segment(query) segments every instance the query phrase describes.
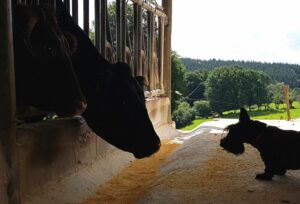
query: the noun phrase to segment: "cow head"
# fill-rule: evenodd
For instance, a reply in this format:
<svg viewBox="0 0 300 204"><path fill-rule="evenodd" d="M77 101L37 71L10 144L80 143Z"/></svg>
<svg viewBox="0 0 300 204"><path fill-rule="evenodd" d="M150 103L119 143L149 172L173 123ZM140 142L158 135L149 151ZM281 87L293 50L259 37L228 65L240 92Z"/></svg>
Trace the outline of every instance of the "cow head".
<svg viewBox="0 0 300 204"><path fill-rule="evenodd" d="M111 75L107 75L101 80L99 80L98 93L99 100L90 104L87 110L83 115L92 129L107 141L120 149L133 153L137 159L149 156L159 150L160 146L160 140L154 129L148 114L145 104L144 92L139 82L143 81L139 78L137 81L131 74L130 67L124 63L119 63L111 66Z"/></svg>
<svg viewBox="0 0 300 204"><path fill-rule="evenodd" d="M13 20L14 26L14 42L15 64L16 87L17 101L17 106L33 106L43 110L53 111L62 116L71 116L80 114L86 109L86 101L81 91L73 70L72 64L69 57L73 50L69 48L74 47L74 39L69 35L65 35L58 27L55 16L50 8L40 7L17 6L14 10Z"/></svg>

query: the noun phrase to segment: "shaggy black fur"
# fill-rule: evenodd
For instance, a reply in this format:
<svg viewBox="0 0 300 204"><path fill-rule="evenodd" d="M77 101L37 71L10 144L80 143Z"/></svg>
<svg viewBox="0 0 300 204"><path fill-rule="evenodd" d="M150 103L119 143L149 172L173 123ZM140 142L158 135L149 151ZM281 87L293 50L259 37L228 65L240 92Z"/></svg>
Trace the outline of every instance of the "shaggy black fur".
<svg viewBox="0 0 300 204"><path fill-rule="evenodd" d="M240 113L239 122L235 124L231 125L226 128L229 132L225 138L221 139L220 146L226 150L234 154L238 155L244 153L244 143L247 143L258 149L263 160L265 165L265 169L264 173L258 174L256 175L256 179L263 180L271 180L274 175L284 175L287 169L300 169L300 132L289 130L283 130L273 126L269 126L264 123L257 121L250 120L250 118L246 110L242 108Z"/></svg>

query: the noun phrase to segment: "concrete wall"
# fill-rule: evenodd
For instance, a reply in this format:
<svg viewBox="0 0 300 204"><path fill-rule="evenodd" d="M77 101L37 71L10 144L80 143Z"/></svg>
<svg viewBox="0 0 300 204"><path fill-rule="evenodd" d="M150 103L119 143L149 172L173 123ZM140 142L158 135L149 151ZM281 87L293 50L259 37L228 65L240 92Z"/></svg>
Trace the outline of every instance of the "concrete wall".
<svg viewBox="0 0 300 204"><path fill-rule="evenodd" d="M117 149L94 134L86 124L83 118L77 116L76 118L60 119L37 123L18 127L17 138L20 173L20 179L21 197L24 203L55 203L76 202L83 199L93 193L98 186L109 179L116 174L125 166L134 159L130 153L124 152ZM177 134L176 130L167 122L168 118L170 102L169 98L161 98L148 101L147 108L151 119L157 132L162 139L169 139Z"/></svg>

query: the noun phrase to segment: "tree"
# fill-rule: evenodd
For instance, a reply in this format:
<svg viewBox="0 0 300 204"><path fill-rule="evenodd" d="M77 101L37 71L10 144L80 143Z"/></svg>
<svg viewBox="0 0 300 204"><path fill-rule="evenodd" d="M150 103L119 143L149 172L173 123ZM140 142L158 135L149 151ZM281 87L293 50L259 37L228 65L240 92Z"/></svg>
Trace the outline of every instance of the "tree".
<svg viewBox="0 0 300 204"><path fill-rule="evenodd" d="M173 111L177 108L178 104L178 103L182 98L182 96L180 94L184 93L186 89L185 73L186 71L184 66L180 60L178 54L174 51L172 51L171 60L171 67L172 71L171 80L171 91L172 89L171 103L172 111Z"/></svg>
<svg viewBox="0 0 300 204"><path fill-rule="evenodd" d="M270 95L269 95L271 100L275 105L276 109L278 109L280 104L282 104L284 101L283 93L283 89L284 83L282 82L280 83L272 84L268 86L268 88Z"/></svg>
<svg viewBox="0 0 300 204"><path fill-rule="evenodd" d="M241 69L236 67L220 67L210 72L207 80L206 87L206 94L211 106L212 110L222 114L223 111L228 110L236 109L240 106L237 100L239 95L238 90L239 83L238 72L241 72Z"/></svg>
<svg viewBox="0 0 300 204"><path fill-rule="evenodd" d="M204 99L205 86L205 82L207 78L207 72L205 71L201 71L195 70L197 71L190 71L186 72L185 81L186 79L186 89L185 94L187 97L187 101L192 105L195 100L199 100Z"/></svg>
<svg viewBox="0 0 300 204"><path fill-rule="evenodd" d="M223 111L228 110L237 109L244 106L261 105L268 102L267 92L268 94L267 86L269 83L269 77L265 73L258 71L246 69L236 66L226 66L217 68L210 73L207 80L206 87L206 93L207 97L210 102L212 110L222 114Z"/></svg>
<svg viewBox="0 0 300 204"><path fill-rule="evenodd" d="M289 93L289 105L292 109L293 107L293 105L292 105L294 101L296 101L300 102L300 88L293 88L295 89L291 89Z"/></svg>
<svg viewBox="0 0 300 204"><path fill-rule="evenodd" d="M199 116L203 117L207 117L211 114L211 110L212 111L210 106L209 101L203 100L199 100L201 101L195 101L193 104L193 108L195 112L196 115Z"/></svg>
<svg viewBox="0 0 300 204"><path fill-rule="evenodd" d="M178 104L178 108L173 112L172 117L173 119L176 123L177 128L179 128L183 127L187 125L193 121L195 117L195 115L194 111L188 103L183 101Z"/></svg>

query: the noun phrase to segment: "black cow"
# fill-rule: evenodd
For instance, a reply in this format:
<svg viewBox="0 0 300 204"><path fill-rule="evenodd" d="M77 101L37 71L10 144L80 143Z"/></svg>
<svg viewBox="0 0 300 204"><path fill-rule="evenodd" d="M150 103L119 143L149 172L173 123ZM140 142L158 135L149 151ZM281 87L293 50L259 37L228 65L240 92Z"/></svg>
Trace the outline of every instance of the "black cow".
<svg viewBox="0 0 300 204"><path fill-rule="evenodd" d="M113 145L125 151L133 153L136 158L143 158L151 155L159 149L160 145L160 140L155 131L149 117L145 104L145 99L142 87L132 75L129 66L124 63L119 63L112 65L101 56L88 37L78 25L73 20L61 1L57 0L57 16L58 22L62 30L75 36L77 40L77 49L72 56L73 65L82 90L87 100L88 106L83 115L88 124L94 132Z"/></svg>
<svg viewBox="0 0 300 204"><path fill-rule="evenodd" d="M22 107L33 106L39 109L54 112L62 116L68 116L79 115L86 109L86 100L81 91L76 77L74 73L70 57L72 51L69 47L67 39L58 26L54 14L50 8L40 6L32 7L20 5L15 5L13 10L14 48L15 73L16 83L16 90L17 106Z"/></svg>

